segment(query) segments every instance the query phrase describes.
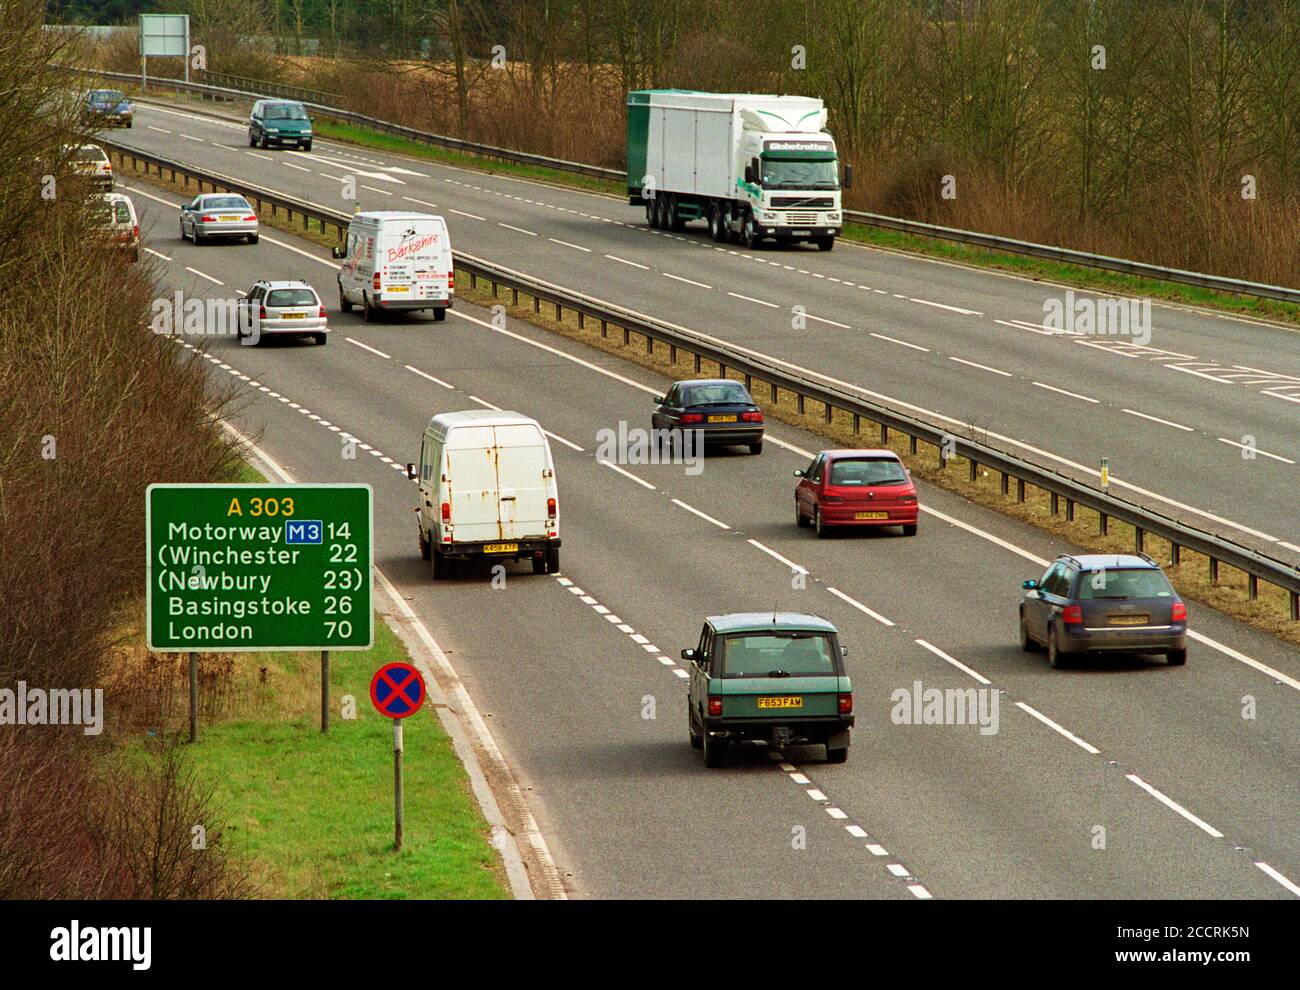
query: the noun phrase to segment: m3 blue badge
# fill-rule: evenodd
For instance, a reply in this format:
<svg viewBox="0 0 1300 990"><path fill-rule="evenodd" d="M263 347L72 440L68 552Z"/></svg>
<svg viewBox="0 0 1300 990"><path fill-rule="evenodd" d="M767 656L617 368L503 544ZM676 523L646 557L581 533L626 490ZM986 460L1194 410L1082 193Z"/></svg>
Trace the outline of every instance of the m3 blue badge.
<svg viewBox="0 0 1300 990"><path fill-rule="evenodd" d="M285 520L285 544L321 544L323 537L323 525L321 520Z"/></svg>

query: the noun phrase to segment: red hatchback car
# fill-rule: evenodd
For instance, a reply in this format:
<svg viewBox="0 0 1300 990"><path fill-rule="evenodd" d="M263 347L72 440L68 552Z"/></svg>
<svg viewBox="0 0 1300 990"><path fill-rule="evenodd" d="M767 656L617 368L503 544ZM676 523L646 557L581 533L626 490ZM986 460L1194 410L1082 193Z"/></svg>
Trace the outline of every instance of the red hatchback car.
<svg viewBox="0 0 1300 990"><path fill-rule="evenodd" d="M819 452L808 469L794 472L799 481L795 491L796 520L800 527L814 526L819 537L825 537L829 528L844 526L901 526L904 536L916 535L919 507L915 488L904 466L896 454L887 449L842 449Z"/></svg>

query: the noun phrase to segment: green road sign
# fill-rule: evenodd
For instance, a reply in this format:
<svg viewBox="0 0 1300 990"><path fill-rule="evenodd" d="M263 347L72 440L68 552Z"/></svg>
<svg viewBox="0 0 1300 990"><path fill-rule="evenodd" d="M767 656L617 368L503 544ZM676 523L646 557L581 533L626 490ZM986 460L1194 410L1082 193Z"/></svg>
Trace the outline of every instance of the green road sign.
<svg viewBox="0 0 1300 990"><path fill-rule="evenodd" d="M373 645L373 495L367 484L152 484L146 494L148 647L155 652L367 649Z"/></svg>

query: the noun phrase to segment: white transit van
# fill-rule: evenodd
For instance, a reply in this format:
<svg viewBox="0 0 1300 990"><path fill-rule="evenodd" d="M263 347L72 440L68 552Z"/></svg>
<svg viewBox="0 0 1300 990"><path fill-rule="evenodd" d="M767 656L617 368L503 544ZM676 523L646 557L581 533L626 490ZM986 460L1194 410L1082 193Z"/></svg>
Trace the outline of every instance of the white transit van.
<svg viewBox="0 0 1300 990"><path fill-rule="evenodd" d="M531 560L534 574L558 572L560 544L556 481L551 452L545 435L537 421L511 411L472 410L439 414L432 418L422 438L419 466L408 464L408 474L419 481L420 501L417 511L421 557L430 560L434 579L452 576L459 560Z"/></svg>
<svg viewBox="0 0 1300 990"><path fill-rule="evenodd" d="M408 212L376 211L357 213L350 222L345 246L333 248L332 256L343 261L338 277L340 310L348 313L354 305L360 305L368 322L375 320L380 311L432 310L435 320L442 321L452 304L454 275L451 247L446 224L441 216Z"/></svg>

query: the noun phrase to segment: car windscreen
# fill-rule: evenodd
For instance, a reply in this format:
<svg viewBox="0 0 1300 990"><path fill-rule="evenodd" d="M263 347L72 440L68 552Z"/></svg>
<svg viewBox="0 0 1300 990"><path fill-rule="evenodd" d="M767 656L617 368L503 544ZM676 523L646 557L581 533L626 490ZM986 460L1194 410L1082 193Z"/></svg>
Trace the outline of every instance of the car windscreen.
<svg viewBox="0 0 1300 990"><path fill-rule="evenodd" d="M832 463L829 479L829 484L836 486L851 486L866 487L880 485L892 485L906 483L908 479L901 463L891 458L837 458Z"/></svg>
<svg viewBox="0 0 1300 990"><path fill-rule="evenodd" d="M75 150L73 158L77 161L84 162L101 162L107 160L107 156L102 150L97 147L80 147Z"/></svg>
<svg viewBox="0 0 1300 990"><path fill-rule="evenodd" d="M202 210L232 210L248 212L252 209L244 198L237 196L214 196L201 201Z"/></svg>
<svg viewBox="0 0 1300 990"><path fill-rule="evenodd" d="M265 116L267 120L307 120L308 116L302 106L287 104L274 104L266 107Z"/></svg>
<svg viewBox="0 0 1300 990"><path fill-rule="evenodd" d="M112 106L116 106L124 101L124 96L121 92L115 91L97 91L91 94L90 99L92 103Z"/></svg>
<svg viewBox="0 0 1300 990"><path fill-rule="evenodd" d="M107 201L94 207L93 214L94 222L106 226L117 224L124 224L129 225L132 221L130 209L126 203L121 201Z"/></svg>
<svg viewBox="0 0 1300 990"><path fill-rule="evenodd" d="M1080 573L1077 597L1082 600L1143 598L1172 598L1173 590L1168 580L1161 571L1151 568L1094 568Z"/></svg>
<svg viewBox="0 0 1300 990"><path fill-rule="evenodd" d="M266 305L270 307L301 307L318 305L317 300L312 290L304 288L296 289L279 289L273 290L268 294Z"/></svg>
<svg viewBox="0 0 1300 990"><path fill-rule="evenodd" d="M752 399L740 383L716 383L711 384L687 386L682 389L682 406L716 404L752 404Z"/></svg>
<svg viewBox="0 0 1300 990"><path fill-rule="evenodd" d="M824 633L775 631L727 636L723 641L721 676L729 678L748 677L830 675L835 673L832 649L829 637Z"/></svg>

